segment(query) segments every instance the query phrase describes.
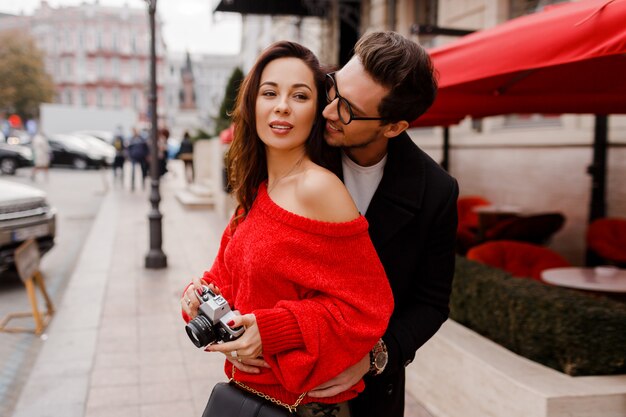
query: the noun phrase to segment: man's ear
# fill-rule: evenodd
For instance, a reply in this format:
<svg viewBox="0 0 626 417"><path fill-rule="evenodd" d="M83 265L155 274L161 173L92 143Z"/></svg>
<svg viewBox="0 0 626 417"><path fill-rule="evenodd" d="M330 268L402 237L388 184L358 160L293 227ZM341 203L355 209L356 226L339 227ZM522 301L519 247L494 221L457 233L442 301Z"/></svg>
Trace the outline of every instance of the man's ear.
<svg viewBox="0 0 626 417"><path fill-rule="evenodd" d="M392 138L397 136L403 132L409 127L409 123L406 121L402 120L397 122L391 123L385 126L384 132L384 136L388 138Z"/></svg>

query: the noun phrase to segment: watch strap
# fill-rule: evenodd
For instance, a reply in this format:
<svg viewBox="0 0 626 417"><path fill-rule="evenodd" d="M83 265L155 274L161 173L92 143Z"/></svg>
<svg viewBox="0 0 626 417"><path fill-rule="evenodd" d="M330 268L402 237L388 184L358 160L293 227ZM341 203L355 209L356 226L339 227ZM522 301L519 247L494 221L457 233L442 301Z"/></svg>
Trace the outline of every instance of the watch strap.
<svg viewBox="0 0 626 417"><path fill-rule="evenodd" d="M370 352L370 365L369 374L375 376L380 375L384 370L387 363L387 359L386 357L388 353L386 345L381 337L374 346ZM377 359L380 354L385 356L384 364L382 367L377 364Z"/></svg>

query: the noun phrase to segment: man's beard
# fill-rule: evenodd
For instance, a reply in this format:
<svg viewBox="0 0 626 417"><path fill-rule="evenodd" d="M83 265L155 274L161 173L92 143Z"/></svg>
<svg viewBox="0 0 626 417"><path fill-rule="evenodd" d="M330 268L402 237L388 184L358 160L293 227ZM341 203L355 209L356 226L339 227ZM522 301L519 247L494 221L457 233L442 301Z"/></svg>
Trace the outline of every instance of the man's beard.
<svg viewBox="0 0 626 417"><path fill-rule="evenodd" d="M345 136L343 141L339 141L335 143L327 142L329 146L336 147L342 147L346 148L355 149L365 148L373 142L377 140L380 133L380 129L378 129L370 135L365 139L357 143L347 144L342 142L346 142L345 141Z"/></svg>

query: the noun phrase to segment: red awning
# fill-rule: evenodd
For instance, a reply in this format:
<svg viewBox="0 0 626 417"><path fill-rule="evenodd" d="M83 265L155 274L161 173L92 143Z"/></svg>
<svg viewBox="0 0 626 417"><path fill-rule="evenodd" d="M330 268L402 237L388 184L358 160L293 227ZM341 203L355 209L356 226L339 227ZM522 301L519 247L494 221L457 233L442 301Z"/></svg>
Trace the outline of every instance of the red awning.
<svg viewBox="0 0 626 417"><path fill-rule="evenodd" d="M415 127L433 125L432 120L460 120L466 116L477 118L510 113L572 113L607 114L626 113L626 0L584 0L549 7L541 12L511 20L495 27L471 34L446 45L429 51L439 75L439 92L435 103L423 118L414 122Z"/></svg>

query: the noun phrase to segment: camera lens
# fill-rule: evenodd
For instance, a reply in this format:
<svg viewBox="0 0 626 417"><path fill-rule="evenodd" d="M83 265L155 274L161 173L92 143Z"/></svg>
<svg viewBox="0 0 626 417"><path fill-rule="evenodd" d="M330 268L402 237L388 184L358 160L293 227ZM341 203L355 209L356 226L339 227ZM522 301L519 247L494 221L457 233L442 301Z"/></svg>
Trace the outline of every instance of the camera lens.
<svg viewBox="0 0 626 417"><path fill-rule="evenodd" d="M185 329L189 337L196 347L200 348L212 343L216 340L211 323L206 317L202 315L198 315L195 319L191 320L185 327Z"/></svg>

